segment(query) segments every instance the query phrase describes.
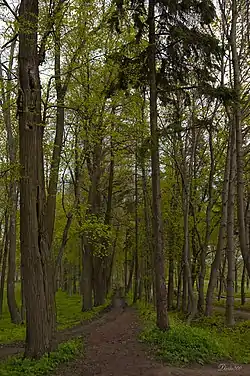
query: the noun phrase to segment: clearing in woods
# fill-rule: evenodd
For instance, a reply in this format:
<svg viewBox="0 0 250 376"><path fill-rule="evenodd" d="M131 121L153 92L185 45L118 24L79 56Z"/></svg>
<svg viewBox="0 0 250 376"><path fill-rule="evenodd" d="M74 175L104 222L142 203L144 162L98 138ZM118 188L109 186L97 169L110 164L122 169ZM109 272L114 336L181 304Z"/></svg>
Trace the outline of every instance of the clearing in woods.
<svg viewBox="0 0 250 376"><path fill-rule="evenodd" d="M194 366L191 368L179 368L166 365L156 361L148 352L146 347L138 341L137 337L140 329L138 319L135 310L131 308L127 308L121 315L116 309L104 315L99 319L83 327L82 334L86 337L84 338L85 344L83 354L76 360L66 365L61 365L53 376L137 376L141 375L148 376L211 376L220 375L227 376L231 374L235 376L250 376L250 365L237 365L226 363L224 365L218 364L206 366Z"/></svg>

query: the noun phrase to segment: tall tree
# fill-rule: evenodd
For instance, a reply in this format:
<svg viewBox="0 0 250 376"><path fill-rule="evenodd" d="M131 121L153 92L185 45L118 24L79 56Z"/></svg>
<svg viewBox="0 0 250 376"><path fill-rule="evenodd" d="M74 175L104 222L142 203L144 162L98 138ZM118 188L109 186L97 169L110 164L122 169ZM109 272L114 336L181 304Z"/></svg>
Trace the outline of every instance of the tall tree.
<svg viewBox="0 0 250 376"><path fill-rule="evenodd" d="M41 117L41 89L39 71L40 56L39 56L37 39L39 10L38 0L22 0L19 9L19 52L18 56L19 68L19 98L18 103L19 125L20 158L21 170L20 195L20 234L21 260L26 308L26 339L25 356L34 358L38 358L47 352L51 352L53 336L55 328L55 314L52 273L47 230L45 220L45 192L43 158L43 127Z"/></svg>
<svg viewBox="0 0 250 376"><path fill-rule="evenodd" d="M159 140L157 124L157 97L156 74L156 51L155 28L155 0L149 0L148 16L149 32L149 44L148 53L149 69L150 91L150 117L151 139L151 155L152 177L152 192L153 196L152 200L153 220L154 244L154 262L155 278L156 298L157 320L157 325L161 330L165 330L169 328L169 323L167 311L167 294L165 278L164 250L163 241L162 215L161 208L160 172L159 151Z"/></svg>

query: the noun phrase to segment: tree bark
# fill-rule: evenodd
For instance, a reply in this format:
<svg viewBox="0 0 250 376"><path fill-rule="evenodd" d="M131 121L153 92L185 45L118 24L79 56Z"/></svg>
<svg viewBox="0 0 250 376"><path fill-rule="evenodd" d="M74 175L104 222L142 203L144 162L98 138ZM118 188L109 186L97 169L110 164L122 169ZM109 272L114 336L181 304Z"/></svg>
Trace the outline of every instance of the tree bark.
<svg viewBox="0 0 250 376"><path fill-rule="evenodd" d="M25 357L38 358L44 354L51 351L55 327L55 305L49 245L47 233L45 213L45 194L42 139L43 135L43 128L41 118L41 90L39 72L39 58L37 47L38 13L39 15L38 0L22 0L19 9L19 19L21 24L19 28L19 85L20 85L18 106L21 174L20 191L20 236L21 260L26 308L26 336Z"/></svg>
<svg viewBox="0 0 250 376"><path fill-rule="evenodd" d="M92 257L92 253L89 244L85 241L83 239L82 244L83 249L82 264L82 276L83 299L82 311L87 311L91 310L93 306L92 299L92 279L93 267L92 262L93 258Z"/></svg>
<svg viewBox="0 0 250 376"><path fill-rule="evenodd" d="M242 145L243 145L242 127L241 120L241 95L240 74L239 59L237 49L237 16L238 18L237 0L232 0L232 10L231 33L229 37L229 42L231 47L233 71L234 91L235 92L233 108L234 114L234 121L236 133L236 151L237 185L237 211L238 217L239 235L240 245L242 256L244 260L249 278L250 276L250 253L248 252L246 239L245 224L245 218L244 214L245 210L244 197L244 190L243 167L244 166L243 151Z"/></svg>
<svg viewBox="0 0 250 376"><path fill-rule="evenodd" d="M5 222L4 241L4 247L3 256L1 273L0 286L0 316L2 315L3 309L4 288L5 283L5 279L7 263L9 246L8 232L9 224L9 219L7 215L6 214Z"/></svg>
<svg viewBox="0 0 250 376"><path fill-rule="evenodd" d="M211 227L211 216L213 205L213 184L215 169L215 162L213 144L213 139L212 124L209 130L209 139L210 161L210 170L209 174L208 193L208 202L206 210L206 225L205 240L203 246L201 250L200 265L199 283L198 300L198 311L203 314L204 308L204 286L206 271L206 259L209 243Z"/></svg>
<svg viewBox="0 0 250 376"><path fill-rule="evenodd" d="M245 293L245 279L246 269L244 264L243 266L242 274L241 283L241 305L244 305L246 300Z"/></svg>
<svg viewBox="0 0 250 376"><path fill-rule="evenodd" d="M10 199L10 204L9 237L9 241L8 264L7 287L7 298L8 306L12 323L17 324L21 324L21 318L19 310L17 304L15 296L15 285L16 263L16 212L17 198L16 183L11 181L10 186L10 193L9 191Z"/></svg>
<svg viewBox="0 0 250 376"><path fill-rule="evenodd" d="M230 162L230 176L229 180L228 201L228 212L227 235L227 254L226 252L228 262L227 283L227 288L226 311L226 323L230 326L234 325L234 290L235 274L234 276L235 268L235 264L234 241L234 208L235 186L235 170L236 164L235 157L235 130L234 125L232 125L231 132L231 139Z"/></svg>
<svg viewBox="0 0 250 376"><path fill-rule="evenodd" d="M169 323L167 311L167 295L165 277L164 252L162 226L161 198L160 183L159 145L157 123L157 98L156 75L156 65L155 58L156 54L155 29L155 0L149 0L148 18L149 28L149 53L148 57L149 61L150 98L150 116L151 138L151 156L152 178L152 189L153 197L152 201L153 211L154 246L154 261L155 277L156 299L157 323L158 328L162 330L167 330L169 327Z"/></svg>
<svg viewBox="0 0 250 376"><path fill-rule="evenodd" d="M169 260L169 264L168 287L168 310L169 310L173 309L173 305L174 291L174 262L172 257L171 256Z"/></svg>
<svg viewBox="0 0 250 376"><path fill-rule="evenodd" d="M226 160L224 173L224 177L222 193L221 219L217 244L215 257L212 263L209 281L206 298L206 303L205 316L211 316L213 307L213 294L216 283L219 268L221 260L221 257L224 245L225 239L227 219L227 214L228 192L229 183L230 165L230 140L228 143Z"/></svg>
<svg viewBox="0 0 250 376"><path fill-rule="evenodd" d="M138 158L137 147L137 143L136 141L136 145L135 166L135 260L134 281L134 288L133 303L135 304L138 298L139 282L139 264L138 245L138 235L139 237L138 230L138 219L139 221L138 214Z"/></svg>
<svg viewBox="0 0 250 376"><path fill-rule="evenodd" d="M20 313L16 302L15 293L16 256L16 226L17 186L15 172L14 176L10 176L9 191L9 210L10 214L9 225L9 243L8 262L7 285L7 298L8 306L12 323L19 324L21 323ZM11 46L9 65L7 73L8 80L5 88L2 69L1 60L0 61L0 80L2 88L2 99L1 103L5 126L7 134L7 148L9 161L12 168L14 168L16 161L17 147L16 143L17 143L13 133L11 117L11 103L12 81L12 77L11 73L13 65L14 55L16 42L14 41Z"/></svg>

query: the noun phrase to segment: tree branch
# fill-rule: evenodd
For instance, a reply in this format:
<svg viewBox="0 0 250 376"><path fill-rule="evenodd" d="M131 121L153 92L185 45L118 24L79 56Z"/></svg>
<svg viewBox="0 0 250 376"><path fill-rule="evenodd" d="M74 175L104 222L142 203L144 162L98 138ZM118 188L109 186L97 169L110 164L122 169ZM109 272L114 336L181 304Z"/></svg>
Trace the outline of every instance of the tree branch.
<svg viewBox="0 0 250 376"><path fill-rule="evenodd" d="M15 18L18 22L18 17L16 12L12 9L6 0L2 0L2 4L1 2L0 5L6 6L7 8Z"/></svg>

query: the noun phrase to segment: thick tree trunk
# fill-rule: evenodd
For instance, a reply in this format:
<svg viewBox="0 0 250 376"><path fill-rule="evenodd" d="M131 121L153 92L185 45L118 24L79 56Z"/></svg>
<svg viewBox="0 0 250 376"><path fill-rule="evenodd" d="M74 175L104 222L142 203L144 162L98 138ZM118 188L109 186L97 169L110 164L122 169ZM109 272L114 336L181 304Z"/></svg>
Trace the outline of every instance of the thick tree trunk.
<svg viewBox="0 0 250 376"><path fill-rule="evenodd" d="M106 278L104 264L104 259L101 257L94 257L93 262L93 273L94 285L93 283L94 291L94 306L97 307L103 305L105 301L106 291Z"/></svg>
<svg viewBox="0 0 250 376"><path fill-rule="evenodd" d="M165 277L164 252L162 226L161 200L160 181L159 149L159 145L157 123L157 98L156 75L156 66L155 57L156 53L155 36L155 0L149 0L148 20L149 26L149 69L150 91L150 115L151 137L151 155L152 177L152 188L153 198L152 202L153 210L154 247L154 259L156 298L157 324L160 330L165 330L169 328L169 324L167 310L167 295Z"/></svg>
<svg viewBox="0 0 250 376"><path fill-rule="evenodd" d="M38 11L38 0L22 0L19 9L19 19L21 23L19 30L19 82L20 86L18 107L19 119L20 154L21 173L20 192L20 238L22 271L24 279L24 290L26 306L26 338L25 357L38 358L45 353L51 351L55 325L55 305L49 247L45 216L45 195L42 140L43 130L41 123L41 91L39 73L39 58L37 48Z"/></svg>

